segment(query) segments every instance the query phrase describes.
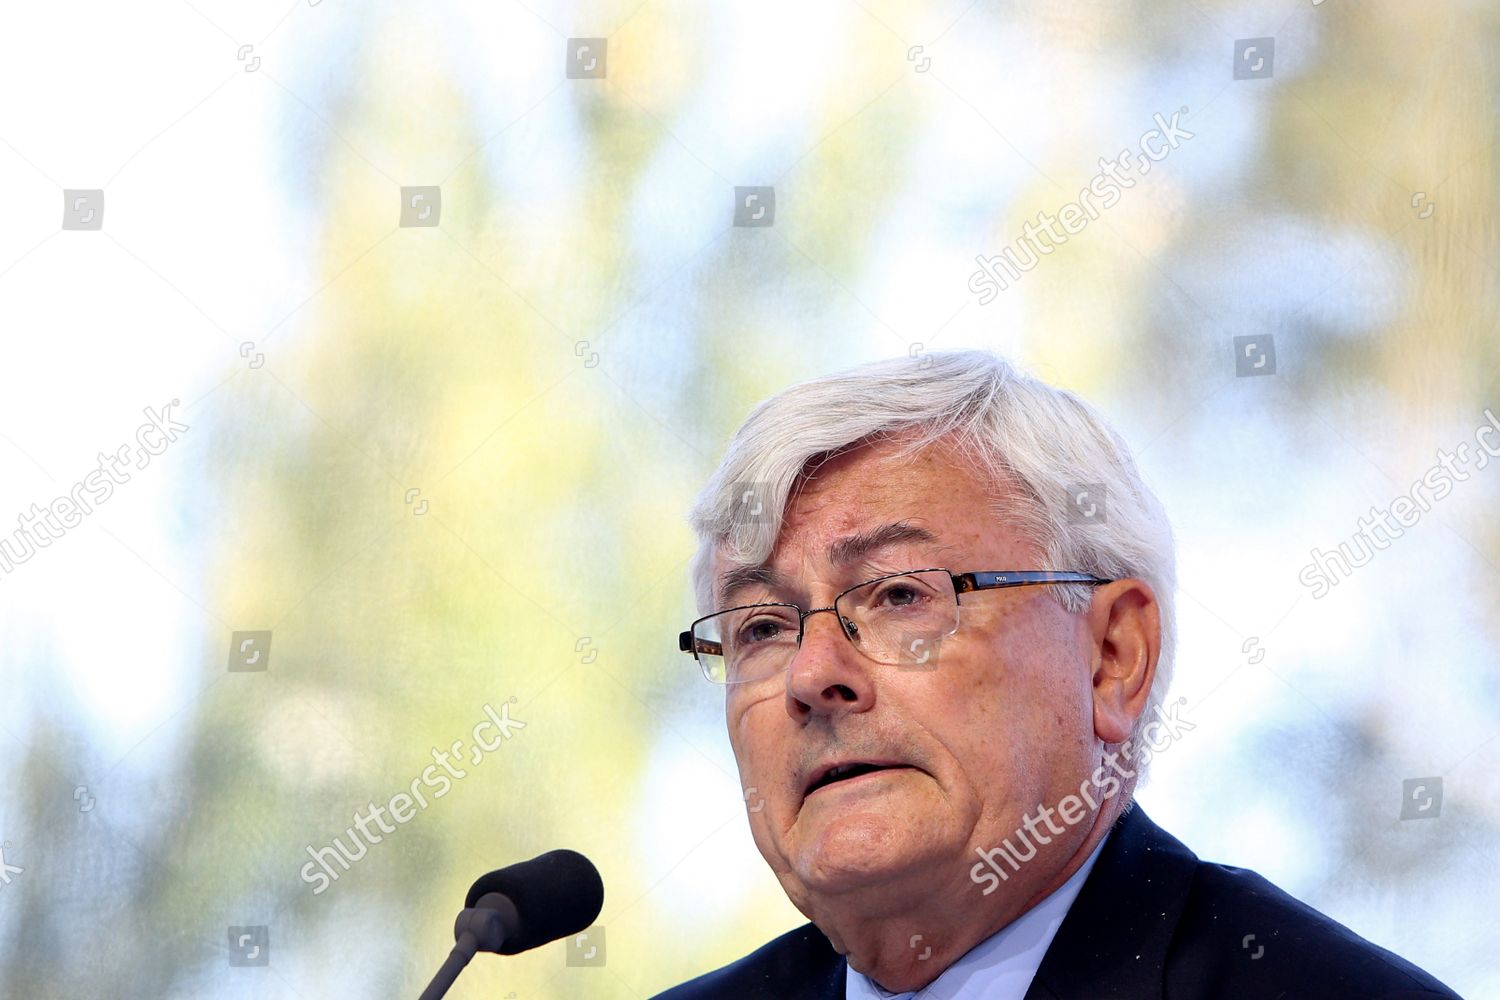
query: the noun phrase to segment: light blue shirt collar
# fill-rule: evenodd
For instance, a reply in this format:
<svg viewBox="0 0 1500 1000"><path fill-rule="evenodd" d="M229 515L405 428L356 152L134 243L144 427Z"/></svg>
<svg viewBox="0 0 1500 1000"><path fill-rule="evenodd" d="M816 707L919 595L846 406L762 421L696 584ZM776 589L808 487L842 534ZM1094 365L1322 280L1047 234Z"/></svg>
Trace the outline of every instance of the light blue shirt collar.
<svg viewBox="0 0 1500 1000"><path fill-rule="evenodd" d="M916 992L889 993L864 974L848 969L845 1000L1019 1000L1023 999L1047 950L1108 839L1107 834L1082 866L1061 886L1032 908L970 950L929 985Z"/></svg>

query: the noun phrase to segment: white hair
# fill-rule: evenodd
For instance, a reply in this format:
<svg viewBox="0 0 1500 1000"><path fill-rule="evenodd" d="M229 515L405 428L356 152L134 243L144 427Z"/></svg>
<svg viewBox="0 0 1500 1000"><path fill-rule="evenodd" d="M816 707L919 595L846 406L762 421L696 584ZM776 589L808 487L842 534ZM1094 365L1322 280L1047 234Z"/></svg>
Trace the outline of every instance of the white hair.
<svg viewBox="0 0 1500 1000"><path fill-rule="evenodd" d="M691 572L699 615L715 611L711 559L720 548L730 561L751 566L765 561L774 549L788 500L802 477L832 455L867 442L900 437L900 450L907 454L942 440L951 442L991 486L1002 486L990 514L1046 554L1043 569L1081 571L1108 579L1141 578L1154 590L1161 620L1161 649L1148 704L1136 723L1136 735L1161 704L1170 683L1175 642L1175 552L1171 528L1162 505L1142 480L1126 445L1094 408L1075 395L1017 370L1003 358L985 351L952 351L879 361L793 385L756 406L730 441L725 456L696 501L689 520L700 541ZM1069 613L1085 611L1092 595L1088 584L1047 587ZM1092 517L1081 517L1078 496L1086 488L1097 509ZM1025 567L962 567L957 571L1029 568ZM751 495L757 504L752 518L745 510Z"/></svg>

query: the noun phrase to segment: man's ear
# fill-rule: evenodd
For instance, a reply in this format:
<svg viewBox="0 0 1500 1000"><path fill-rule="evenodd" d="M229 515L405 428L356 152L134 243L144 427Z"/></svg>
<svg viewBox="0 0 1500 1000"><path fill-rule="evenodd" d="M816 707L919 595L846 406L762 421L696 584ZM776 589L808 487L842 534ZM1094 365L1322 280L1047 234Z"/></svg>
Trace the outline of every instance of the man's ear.
<svg viewBox="0 0 1500 1000"><path fill-rule="evenodd" d="M1130 736L1136 720L1144 711L1148 701L1160 652L1161 640L1160 612L1153 589L1143 579L1127 578L1094 587L1093 601L1087 617L1095 667L1092 679L1095 734L1102 743L1121 744Z"/></svg>

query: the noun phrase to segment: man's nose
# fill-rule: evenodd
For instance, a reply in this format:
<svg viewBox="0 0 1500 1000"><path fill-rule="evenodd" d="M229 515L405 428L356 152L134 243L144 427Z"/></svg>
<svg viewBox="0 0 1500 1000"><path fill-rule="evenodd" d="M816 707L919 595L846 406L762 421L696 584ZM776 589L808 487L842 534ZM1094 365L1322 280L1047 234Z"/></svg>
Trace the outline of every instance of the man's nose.
<svg viewBox="0 0 1500 1000"><path fill-rule="evenodd" d="M788 667L786 707L789 715L798 720L814 715L836 715L870 710L875 704L874 678L869 669L874 665L857 650L844 631L844 623L831 607L810 612L804 621L801 644Z"/></svg>

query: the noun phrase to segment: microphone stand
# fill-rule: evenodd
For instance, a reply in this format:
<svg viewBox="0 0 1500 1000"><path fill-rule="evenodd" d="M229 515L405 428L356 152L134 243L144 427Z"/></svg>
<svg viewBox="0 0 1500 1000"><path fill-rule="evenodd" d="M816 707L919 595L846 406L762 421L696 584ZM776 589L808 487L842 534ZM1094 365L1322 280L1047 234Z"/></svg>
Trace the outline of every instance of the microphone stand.
<svg viewBox="0 0 1500 1000"><path fill-rule="evenodd" d="M457 941L451 952L430 983L421 995L418 1000L441 1000L461 972L467 965L477 950L477 942L471 933L465 931L458 935Z"/></svg>

